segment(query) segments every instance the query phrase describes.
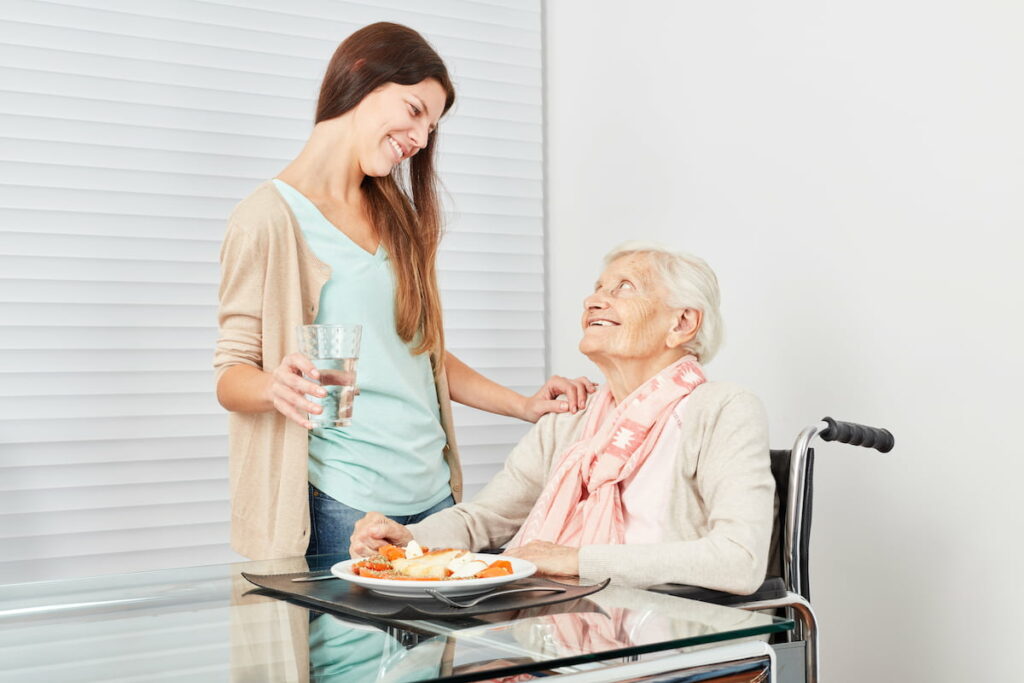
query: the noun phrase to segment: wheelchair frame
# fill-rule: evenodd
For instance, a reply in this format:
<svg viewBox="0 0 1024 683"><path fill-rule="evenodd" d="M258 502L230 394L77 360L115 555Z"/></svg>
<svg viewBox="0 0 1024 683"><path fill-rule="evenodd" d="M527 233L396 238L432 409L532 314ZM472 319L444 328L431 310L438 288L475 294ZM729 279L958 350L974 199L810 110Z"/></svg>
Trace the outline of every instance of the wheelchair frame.
<svg viewBox="0 0 1024 683"><path fill-rule="evenodd" d="M792 641L804 641L804 679L806 683L817 683L819 676L817 619L810 603L808 565L814 451L810 444L816 438L875 449L882 453L888 453L894 446L894 438L889 431L825 417L821 420L806 427L800 432L789 454L786 489L778 482L780 502L786 511L782 533L782 577L768 577L760 588L751 595L741 596L690 586L667 584L648 588L656 591L752 611L787 609L794 618L795 627L789 636ZM774 450L773 455L786 453Z"/></svg>

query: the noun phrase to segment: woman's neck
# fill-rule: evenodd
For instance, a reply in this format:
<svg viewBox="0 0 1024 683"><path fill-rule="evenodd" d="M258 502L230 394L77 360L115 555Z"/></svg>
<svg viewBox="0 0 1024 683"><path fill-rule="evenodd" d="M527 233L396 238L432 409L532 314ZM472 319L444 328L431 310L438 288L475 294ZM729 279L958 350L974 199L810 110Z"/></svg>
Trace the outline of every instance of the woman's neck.
<svg viewBox="0 0 1024 683"><path fill-rule="evenodd" d="M650 358L591 358L605 377L614 400L618 404L644 383L672 364L680 360L687 352L680 353L678 349L671 349L664 353Z"/></svg>
<svg viewBox="0 0 1024 683"><path fill-rule="evenodd" d="M347 122L343 116L316 125L309 139L300 154L279 173L277 177L294 187L307 197L316 201L334 204L359 205L362 199L361 185L365 177L359 165L352 136L348 135Z"/></svg>

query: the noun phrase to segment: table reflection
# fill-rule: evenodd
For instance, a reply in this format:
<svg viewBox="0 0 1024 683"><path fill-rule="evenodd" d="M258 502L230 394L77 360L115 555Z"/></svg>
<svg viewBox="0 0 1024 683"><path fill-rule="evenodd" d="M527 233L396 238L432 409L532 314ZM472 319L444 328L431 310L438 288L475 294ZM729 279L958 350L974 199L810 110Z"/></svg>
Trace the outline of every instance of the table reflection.
<svg viewBox="0 0 1024 683"><path fill-rule="evenodd" d="M576 664L613 652L630 653L665 642L711 636L725 629L734 631L761 626L769 617L627 588L610 587L585 599L532 609L486 615L478 625L454 627L450 622L400 622L383 627L326 614L313 618L308 629L310 679L314 681L360 681L390 683L427 680L478 673L508 674L512 669L534 669L537 674L552 673L543 663L575 660Z"/></svg>
<svg viewBox="0 0 1024 683"><path fill-rule="evenodd" d="M386 631L368 624L351 622L326 613L313 618L309 627L309 654L310 680L319 683L339 683L343 681L389 682L430 680L440 676L445 645L443 639L434 638L408 649L390 629Z"/></svg>

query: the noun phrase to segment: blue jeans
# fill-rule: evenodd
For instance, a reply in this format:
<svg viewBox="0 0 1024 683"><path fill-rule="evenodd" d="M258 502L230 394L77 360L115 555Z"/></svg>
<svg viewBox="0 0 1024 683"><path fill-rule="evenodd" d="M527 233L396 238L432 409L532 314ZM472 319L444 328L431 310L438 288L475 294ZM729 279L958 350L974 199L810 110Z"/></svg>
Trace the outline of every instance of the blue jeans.
<svg viewBox="0 0 1024 683"><path fill-rule="evenodd" d="M335 500L309 483L308 490L311 525L309 542L305 556L329 554L344 556L334 561L341 561L349 558L348 552L350 540L355 523L364 516L366 512L349 507ZM429 509L416 514L408 515L390 516L391 519L403 525L414 524L434 513L454 505L454 499L451 495Z"/></svg>

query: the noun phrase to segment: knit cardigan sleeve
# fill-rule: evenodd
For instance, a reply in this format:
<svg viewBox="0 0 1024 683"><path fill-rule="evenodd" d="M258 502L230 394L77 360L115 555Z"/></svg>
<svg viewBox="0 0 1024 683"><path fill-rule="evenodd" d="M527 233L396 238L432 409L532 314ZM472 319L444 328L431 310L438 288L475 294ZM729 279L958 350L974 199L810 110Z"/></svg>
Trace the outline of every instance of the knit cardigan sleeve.
<svg viewBox="0 0 1024 683"><path fill-rule="evenodd" d="M472 500L444 510L408 527L416 540L423 545L468 548L474 551L499 548L507 544L525 521L548 478L553 461L574 441L580 429L585 411L575 414L548 414L542 417L514 448L500 471Z"/></svg>
<svg viewBox="0 0 1024 683"><path fill-rule="evenodd" d="M754 395L730 385L719 384L704 395L697 410L687 414L687 428L680 439L677 469L683 477L686 464L696 459L695 477L700 500L687 501L689 506L702 506L707 531L698 538L650 544L594 545L581 547L579 555L580 576L590 579L610 578L618 584L641 587L664 583L680 583L740 594L751 594L762 584L766 572L775 506L774 480L771 474L766 414L760 402Z"/></svg>
<svg viewBox="0 0 1024 683"><path fill-rule="evenodd" d="M263 309L268 267L269 233L259 221L243 221L234 216L229 222L222 245L220 257L221 271L218 316L219 329L214 358L215 378L218 382L226 370L233 365L242 364L263 369Z"/></svg>

